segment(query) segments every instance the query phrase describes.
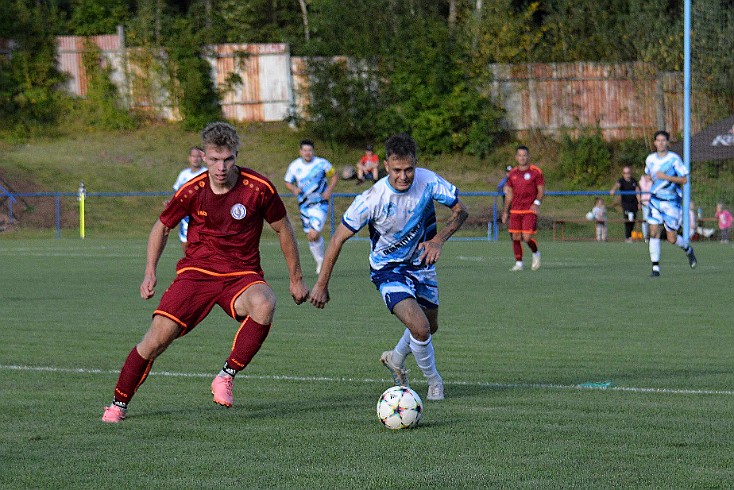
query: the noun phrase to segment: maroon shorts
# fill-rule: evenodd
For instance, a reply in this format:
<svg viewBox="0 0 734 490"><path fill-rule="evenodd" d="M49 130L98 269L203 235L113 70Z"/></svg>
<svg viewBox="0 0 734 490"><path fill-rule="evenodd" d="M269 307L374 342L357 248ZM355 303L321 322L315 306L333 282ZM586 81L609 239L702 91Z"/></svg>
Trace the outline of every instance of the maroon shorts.
<svg viewBox="0 0 734 490"><path fill-rule="evenodd" d="M509 233L516 233L535 234L537 230L537 215L531 211L523 211L511 212L508 229Z"/></svg>
<svg viewBox="0 0 734 490"><path fill-rule="evenodd" d="M234 275L226 275L216 276L196 271L184 271L179 273L162 297L154 315L161 315L174 321L183 328L181 336L189 332L209 314L216 303L230 316L239 322L245 319L236 314L234 307L235 300L247 289L254 284L268 284L258 272L247 272Z"/></svg>

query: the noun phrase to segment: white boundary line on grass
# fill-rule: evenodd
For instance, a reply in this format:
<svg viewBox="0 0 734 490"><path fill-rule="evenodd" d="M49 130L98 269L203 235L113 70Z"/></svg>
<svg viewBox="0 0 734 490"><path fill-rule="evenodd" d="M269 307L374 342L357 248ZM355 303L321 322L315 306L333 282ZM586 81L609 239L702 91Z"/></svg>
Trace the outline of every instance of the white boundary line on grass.
<svg viewBox="0 0 734 490"><path fill-rule="evenodd" d="M637 393L669 394L680 395L711 395L734 396L734 391L730 390L686 389L660 388L628 387L617 386L599 387L576 385L565 385L541 383L508 383L488 382L444 381L445 385L474 386L503 389L523 389L588 390L617 391ZM279 375L258 375L240 374L239 376L247 379L296 381L311 382L347 382L370 383L385 382L385 379L334 377L301 376ZM0 365L0 370L63 373L119 375L119 371L79 368L64 368L37 366L13 365ZM156 376L201 378L209 378L214 375L210 373L191 373L164 371L154 371L149 374Z"/></svg>

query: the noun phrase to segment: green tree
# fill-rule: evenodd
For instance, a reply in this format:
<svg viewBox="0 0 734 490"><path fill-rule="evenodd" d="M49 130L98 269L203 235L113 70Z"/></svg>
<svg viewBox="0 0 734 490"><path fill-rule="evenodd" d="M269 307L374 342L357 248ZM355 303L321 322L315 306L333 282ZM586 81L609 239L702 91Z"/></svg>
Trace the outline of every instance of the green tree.
<svg viewBox="0 0 734 490"><path fill-rule="evenodd" d="M88 79L86 99L76 102L79 109L79 115L86 125L93 127L108 129L134 129L137 125L136 119L123 102L118 87L113 84L110 77L113 70L103 58L101 51L94 43L87 41L82 57L83 65ZM77 117L77 114L72 113L72 117Z"/></svg>
<svg viewBox="0 0 734 490"><path fill-rule="evenodd" d="M572 184L584 187L592 187L602 183L608 176L611 170L612 154L608 144L603 139L598 127L594 132L580 135L577 139L572 138L568 135L564 135L561 142L559 156L559 170L564 177L570 180Z"/></svg>
<svg viewBox="0 0 734 490"><path fill-rule="evenodd" d="M84 36L110 34L114 34L118 25L124 25L130 18L130 14L129 3L124 0L74 0L71 5L71 15L68 24L68 28L70 33L75 35Z"/></svg>
<svg viewBox="0 0 734 490"><path fill-rule="evenodd" d="M24 1L6 1L2 6L3 12L12 22L4 22L2 36L14 40L14 45L11 57L0 57L0 113L7 126L15 127L21 130L31 130L56 123L61 113L65 97L60 89L66 78L57 68L56 53L56 45L54 33L60 23L58 11L42 1L30 6Z"/></svg>
<svg viewBox="0 0 734 490"><path fill-rule="evenodd" d="M221 110L219 104L219 98L211 79L211 67L204 57L203 33L194 29L191 22L184 18L180 18L175 22L173 32L168 47L169 56L172 72L174 103L180 110L184 127L193 130L199 130L212 120L221 119Z"/></svg>

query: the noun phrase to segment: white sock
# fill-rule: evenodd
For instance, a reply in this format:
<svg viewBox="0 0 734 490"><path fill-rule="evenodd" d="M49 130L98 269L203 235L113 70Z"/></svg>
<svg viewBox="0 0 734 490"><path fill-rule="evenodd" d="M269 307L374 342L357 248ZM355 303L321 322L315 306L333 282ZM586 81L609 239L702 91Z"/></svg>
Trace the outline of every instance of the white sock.
<svg viewBox="0 0 734 490"><path fill-rule="evenodd" d="M676 239L675 245L684 250L685 251L687 251L689 244L681 235L678 235Z"/></svg>
<svg viewBox="0 0 734 490"><path fill-rule="evenodd" d="M434 350L430 335L427 340L422 342L415 339L410 335L410 347L412 352L419 367L430 384L430 382L441 378L436 368Z"/></svg>
<svg viewBox="0 0 734 490"><path fill-rule="evenodd" d="M317 263L322 263L324 258L324 242L323 237L319 237L318 241L309 242L309 247L312 255Z"/></svg>
<svg viewBox="0 0 734 490"><path fill-rule="evenodd" d="M659 262L660 258L660 238L649 238L649 251L651 262Z"/></svg>
<svg viewBox="0 0 734 490"><path fill-rule="evenodd" d="M392 359L399 365L403 366L406 358L411 353L410 338L411 338L409 329L406 328L402 336L393 350L393 354Z"/></svg>

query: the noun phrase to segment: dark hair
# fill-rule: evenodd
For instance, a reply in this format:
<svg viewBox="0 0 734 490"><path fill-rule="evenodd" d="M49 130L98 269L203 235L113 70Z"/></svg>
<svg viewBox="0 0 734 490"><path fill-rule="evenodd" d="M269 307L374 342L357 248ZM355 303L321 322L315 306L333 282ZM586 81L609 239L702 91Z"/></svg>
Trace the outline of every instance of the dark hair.
<svg viewBox="0 0 734 490"><path fill-rule="evenodd" d="M207 125L202 132L202 142L204 147L208 146L212 146L220 148L226 148L236 153L240 144L240 140L236 130L232 125L224 122L215 122Z"/></svg>
<svg viewBox="0 0 734 490"><path fill-rule="evenodd" d="M523 150L529 153L529 148L527 146L523 145L520 145L516 147L516 152L522 150Z"/></svg>
<svg viewBox="0 0 734 490"><path fill-rule="evenodd" d="M196 145L191 147L190 146L189 153L190 155L193 150L196 150L200 152L202 152L204 151L202 147L198 145Z"/></svg>
<svg viewBox="0 0 734 490"><path fill-rule="evenodd" d="M411 158L414 163L417 159L417 145L413 138L408 133L399 133L388 138L385 144L385 149L386 153L385 158L388 159L393 155L400 158Z"/></svg>
<svg viewBox="0 0 734 490"><path fill-rule="evenodd" d="M300 141L299 148L305 146L311 146L313 149L315 146L314 141L310 139L304 139Z"/></svg>
<svg viewBox="0 0 734 490"><path fill-rule="evenodd" d="M658 130L660 131L655 132L653 138L654 141L659 135L661 135L665 136L666 140L670 141L670 134L666 131L662 130Z"/></svg>
<svg viewBox="0 0 734 490"><path fill-rule="evenodd" d="M367 145L366 148L367 151L373 151L373 145Z"/></svg>

